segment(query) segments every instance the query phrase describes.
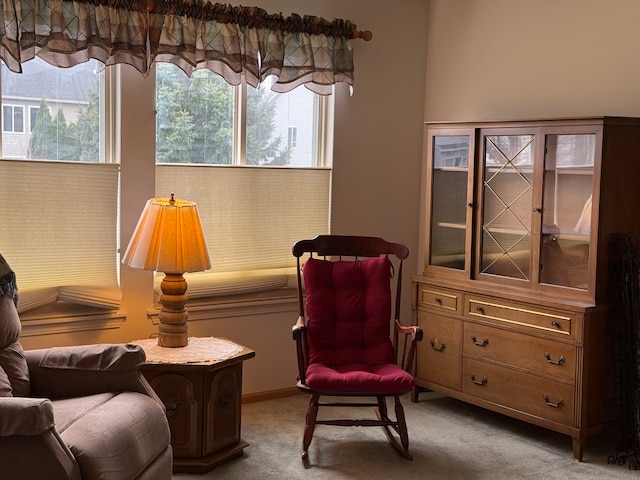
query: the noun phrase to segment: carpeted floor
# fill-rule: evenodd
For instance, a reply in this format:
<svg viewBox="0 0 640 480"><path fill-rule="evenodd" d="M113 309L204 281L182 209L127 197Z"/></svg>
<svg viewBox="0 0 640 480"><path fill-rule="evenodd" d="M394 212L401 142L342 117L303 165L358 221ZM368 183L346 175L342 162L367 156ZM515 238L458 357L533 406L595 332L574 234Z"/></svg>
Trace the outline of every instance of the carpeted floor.
<svg viewBox="0 0 640 480"><path fill-rule="evenodd" d="M407 396L403 403L409 428L410 446L414 461L403 460L389 445L381 428L317 426L309 452L309 461L306 466L300 458L302 433L308 397L301 396L243 405L242 436L249 444L243 456L214 468L211 472L202 475L174 474L174 480L215 479L279 479L398 479L507 480L520 479L579 480L640 479L640 471L630 471L627 465L609 465L606 459L615 452L615 446L604 438L593 438L588 441L583 462L573 460L571 438L432 393L422 393L418 404L412 404ZM355 412L349 409L347 418Z"/></svg>

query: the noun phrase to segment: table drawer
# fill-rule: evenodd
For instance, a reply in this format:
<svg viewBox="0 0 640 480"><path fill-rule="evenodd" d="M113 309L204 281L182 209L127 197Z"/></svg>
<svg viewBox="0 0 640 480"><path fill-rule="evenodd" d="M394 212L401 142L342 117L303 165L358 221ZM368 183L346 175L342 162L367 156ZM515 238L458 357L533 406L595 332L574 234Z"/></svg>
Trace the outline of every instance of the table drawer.
<svg viewBox="0 0 640 480"><path fill-rule="evenodd" d="M506 330L481 324L466 322L464 327L463 344L463 351L466 356L471 356L503 363L516 367L551 376L567 382L575 382L577 349L574 345Z"/></svg>
<svg viewBox="0 0 640 480"><path fill-rule="evenodd" d="M421 379L439 384L456 390L460 390L462 355L461 341L462 337L462 321L460 320L425 311L418 311L418 325L422 328L424 333L423 340L418 343L417 362L417 371L416 376Z"/></svg>
<svg viewBox="0 0 640 480"><path fill-rule="evenodd" d="M464 315L473 318L506 323L510 325L534 329L538 331L574 338L576 319L573 313L544 308L521 303L514 303L493 298L471 295L467 295L466 299Z"/></svg>
<svg viewBox="0 0 640 480"><path fill-rule="evenodd" d="M483 362L475 359L464 358L463 365L462 391L481 399L568 426L573 426L574 410L574 386L558 382L497 365Z"/></svg>
<svg viewBox="0 0 640 480"><path fill-rule="evenodd" d="M462 300L462 293L454 290L443 289L429 285L419 284L418 287L418 305L421 307L433 308L446 311L457 313L461 310Z"/></svg>

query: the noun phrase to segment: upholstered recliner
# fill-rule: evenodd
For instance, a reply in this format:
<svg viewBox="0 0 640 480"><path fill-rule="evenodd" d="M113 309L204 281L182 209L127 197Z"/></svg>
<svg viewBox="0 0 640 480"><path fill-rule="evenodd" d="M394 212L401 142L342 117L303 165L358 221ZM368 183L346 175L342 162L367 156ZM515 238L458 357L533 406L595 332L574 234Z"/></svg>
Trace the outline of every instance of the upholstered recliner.
<svg viewBox="0 0 640 480"><path fill-rule="evenodd" d="M136 345L109 344L24 351L18 340L21 330L16 304L15 276L0 254L0 477L4 480L54 480L61 479L162 480L171 478L172 458L169 429L163 405L139 371L139 365L145 361L144 351Z"/></svg>

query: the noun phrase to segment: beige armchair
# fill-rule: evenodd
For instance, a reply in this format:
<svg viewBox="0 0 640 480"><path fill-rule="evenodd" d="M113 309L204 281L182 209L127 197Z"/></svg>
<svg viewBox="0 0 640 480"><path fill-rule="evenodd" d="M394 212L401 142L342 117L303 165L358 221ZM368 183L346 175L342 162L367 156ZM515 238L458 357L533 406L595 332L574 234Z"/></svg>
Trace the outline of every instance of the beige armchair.
<svg viewBox="0 0 640 480"><path fill-rule="evenodd" d="M139 365L145 361L144 351L137 345L109 344L24 351L18 341L21 327L14 301L15 288L6 287L16 280L11 272L0 279L0 477L5 480L45 479L162 480L171 478L172 458L169 429L163 405L139 371Z"/></svg>

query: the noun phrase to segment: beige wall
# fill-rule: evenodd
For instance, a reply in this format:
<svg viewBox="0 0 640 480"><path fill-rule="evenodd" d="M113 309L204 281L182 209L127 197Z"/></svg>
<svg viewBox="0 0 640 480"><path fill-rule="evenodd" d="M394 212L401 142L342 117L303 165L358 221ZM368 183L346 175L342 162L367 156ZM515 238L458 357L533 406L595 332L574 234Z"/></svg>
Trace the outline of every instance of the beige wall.
<svg viewBox="0 0 640 480"><path fill-rule="evenodd" d="M429 120L480 120L605 115L640 116L640 3L636 0L430 0L429 14L427 88L425 118Z"/></svg>

